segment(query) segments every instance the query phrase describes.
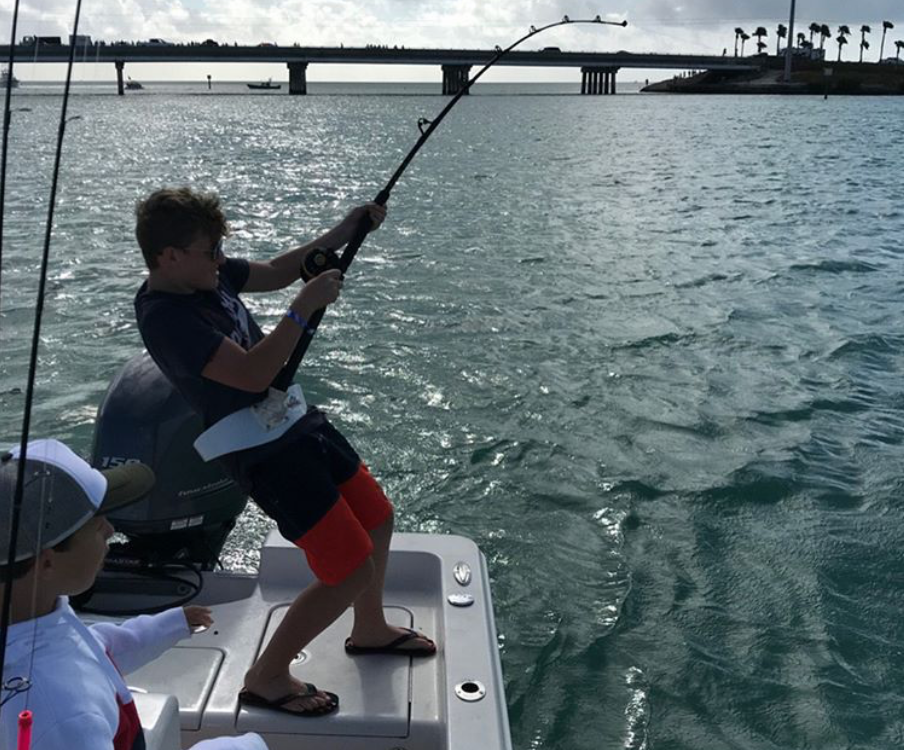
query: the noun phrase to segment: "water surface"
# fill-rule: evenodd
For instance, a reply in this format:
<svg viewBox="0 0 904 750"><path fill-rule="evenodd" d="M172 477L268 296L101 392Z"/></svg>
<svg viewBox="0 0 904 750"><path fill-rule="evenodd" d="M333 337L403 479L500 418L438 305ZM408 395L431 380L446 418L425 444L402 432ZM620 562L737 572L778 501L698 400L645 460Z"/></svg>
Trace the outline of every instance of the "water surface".
<svg viewBox="0 0 904 750"><path fill-rule="evenodd" d="M301 373L306 392L351 436L398 506L401 529L469 535L488 555L515 747L566 750L698 748L893 748L904 742L902 512L902 267L904 103L900 99L529 95L484 95L462 100L396 188L386 226L368 240L351 272L343 299L329 313ZM53 245L32 433L61 437L87 453L98 401L118 368L141 348L131 304L144 270L132 236L134 202L158 186L187 184L221 193L235 229L228 253L258 260L332 225L353 204L373 197L417 138L416 120L436 115L445 100L408 87L373 97L339 89L316 96L78 95L72 102ZM22 96L13 117L11 170L0 295L0 441L18 437L59 96ZM247 512L225 553L228 567L251 567L267 518ZM252 298L261 323L274 325L292 296L285 292Z"/></svg>

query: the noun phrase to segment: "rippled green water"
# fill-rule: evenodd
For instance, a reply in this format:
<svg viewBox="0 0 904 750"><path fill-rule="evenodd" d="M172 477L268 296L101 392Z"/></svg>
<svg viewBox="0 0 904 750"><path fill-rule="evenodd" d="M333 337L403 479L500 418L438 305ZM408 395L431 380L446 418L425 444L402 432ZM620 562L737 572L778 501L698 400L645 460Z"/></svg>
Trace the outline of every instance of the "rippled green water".
<svg viewBox="0 0 904 750"><path fill-rule="evenodd" d="M330 312L302 372L306 391L351 435L398 505L401 528L470 535L486 552L493 581L509 708L516 748L893 748L904 743L902 510L902 279L904 101L867 98L475 96L458 106L394 191L389 221L362 249L340 304ZM236 230L228 252L257 259L330 225L352 204L373 197L416 138L416 118L434 116L444 101L437 96L159 96L82 96L73 102L53 253L33 434L62 436L87 452L95 408L111 376L140 346L130 303L144 272L131 235L133 202L156 186L187 183L221 192ZM16 441L59 97L22 97L12 130L13 157L0 294L0 439ZM250 565L266 519L249 512L228 551L231 565ZM290 299L286 293L254 298L253 311L271 325Z"/></svg>

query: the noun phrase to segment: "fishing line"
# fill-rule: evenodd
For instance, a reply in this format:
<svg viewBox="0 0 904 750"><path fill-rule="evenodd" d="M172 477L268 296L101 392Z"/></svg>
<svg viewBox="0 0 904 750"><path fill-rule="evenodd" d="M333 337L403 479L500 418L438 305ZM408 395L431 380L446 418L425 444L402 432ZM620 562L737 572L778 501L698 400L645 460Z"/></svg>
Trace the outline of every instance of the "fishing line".
<svg viewBox="0 0 904 750"><path fill-rule="evenodd" d="M66 79L61 110L44 242L33 333L32 338L24 412L11 524L9 532L9 554L6 564L2 613L0 617L0 676L3 671L10 617L13 579L12 574L16 555L24 486L25 469L33 403L41 325L46 292L46 282L55 207L64 138L65 133L75 51L75 45L70 43ZM75 14L72 29L72 36L77 36L82 0L76 0ZM13 53L11 44L11 58Z"/></svg>
<svg viewBox="0 0 904 750"><path fill-rule="evenodd" d="M590 24L626 27L628 22L605 21L598 15L593 19L572 20L566 15L562 20L539 28L531 26L529 32L505 49L497 46L495 56L475 75L466 82L435 119L420 118L417 123L422 134L373 202L384 207L394 187L415 156L451 110L479 79L489 69L513 49L529 39L551 28L572 24ZM326 309L322 308L311 316L292 355L274 380L272 386L279 390L285 391L289 388ZM366 214L359 221L352 238L346 246L337 264L342 273L346 273L370 229L370 221Z"/></svg>

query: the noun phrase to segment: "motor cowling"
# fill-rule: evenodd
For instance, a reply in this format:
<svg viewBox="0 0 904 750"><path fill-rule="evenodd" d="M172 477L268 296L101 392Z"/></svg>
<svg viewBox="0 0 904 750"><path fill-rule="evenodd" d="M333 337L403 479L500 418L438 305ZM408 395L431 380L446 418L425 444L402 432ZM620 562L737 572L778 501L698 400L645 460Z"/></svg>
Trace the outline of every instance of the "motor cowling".
<svg viewBox="0 0 904 750"><path fill-rule="evenodd" d="M192 446L203 429L201 420L172 386L147 353L134 357L119 371L109 387L98 409L92 452L92 465L101 469L138 461L152 468L156 476L155 486L145 499L109 514L109 519L116 529L129 537L128 545L118 545L110 551L113 557L132 556L138 562L164 562L181 559L209 570L216 562L224 541L247 502L247 496L216 462L204 463Z"/></svg>

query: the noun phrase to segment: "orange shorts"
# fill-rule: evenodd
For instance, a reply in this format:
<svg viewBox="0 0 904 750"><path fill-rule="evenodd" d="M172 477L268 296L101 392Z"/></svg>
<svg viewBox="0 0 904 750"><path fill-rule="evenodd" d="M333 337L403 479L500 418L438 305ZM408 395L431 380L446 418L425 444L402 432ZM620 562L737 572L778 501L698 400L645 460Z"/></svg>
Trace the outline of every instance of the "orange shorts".
<svg viewBox="0 0 904 750"><path fill-rule="evenodd" d="M369 532L383 524L392 513L392 505L379 485L362 462L353 477L338 486L340 495L334 505L312 529L302 536L292 541L305 552L310 567L319 580L328 585L337 585L361 565L374 549Z"/></svg>

